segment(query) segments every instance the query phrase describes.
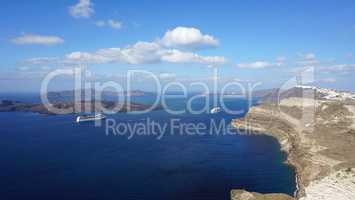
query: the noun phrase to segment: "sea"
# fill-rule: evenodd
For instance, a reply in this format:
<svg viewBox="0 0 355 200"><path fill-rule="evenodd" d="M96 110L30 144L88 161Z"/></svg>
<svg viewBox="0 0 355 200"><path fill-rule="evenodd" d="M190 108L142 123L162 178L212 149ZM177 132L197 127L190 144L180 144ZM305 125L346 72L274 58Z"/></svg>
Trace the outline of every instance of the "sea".
<svg viewBox="0 0 355 200"><path fill-rule="evenodd" d="M100 125L90 122L79 124L75 122L76 115L64 115L50 116L33 113L17 112L0 112L0 199L5 200L42 199L113 200L230 200L230 191L235 188L262 193L283 193L292 195L296 189L295 173L291 167L285 164L286 155L282 152L276 139L263 135L250 135L240 134L228 126L232 119L243 117L250 107L250 102L242 98L230 98L223 101L227 107L241 112L231 114L224 111L214 114L206 112L195 114L188 112L177 114L172 114L163 109L156 110L142 114L119 113L107 115L107 119ZM39 102L38 96L30 94L1 94L0 99L9 99L27 102ZM153 123L168 127L157 134L148 134L152 130L138 131L126 127ZM166 100L170 108L177 110L185 108L188 103L188 98L172 98ZM186 129L180 129L171 124L172 120L177 124L198 124L201 128L197 135ZM133 97L134 102L149 104L153 102L152 97ZM202 98L194 101L191 105L195 108L203 108L207 102ZM216 124L227 124L217 131L212 129L211 120ZM257 99L252 99L252 105L257 104Z"/></svg>

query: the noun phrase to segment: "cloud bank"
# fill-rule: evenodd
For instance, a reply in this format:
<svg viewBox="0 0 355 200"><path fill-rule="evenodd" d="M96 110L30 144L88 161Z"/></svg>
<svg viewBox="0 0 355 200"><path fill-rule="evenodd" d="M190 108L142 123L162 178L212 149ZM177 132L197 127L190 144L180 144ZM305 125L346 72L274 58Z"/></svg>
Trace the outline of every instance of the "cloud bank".
<svg viewBox="0 0 355 200"><path fill-rule="evenodd" d="M13 38L11 41L15 44L20 45L55 45L63 43L64 41L63 39L57 36L48 36L29 34L25 34L25 35Z"/></svg>
<svg viewBox="0 0 355 200"><path fill-rule="evenodd" d="M283 65L283 63L279 61L275 62L276 63L264 61L255 61L257 62L245 63L240 63L236 65L237 67L242 68L256 69L260 69L272 67L279 66Z"/></svg>
<svg viewBox="0 0 355 200"><path fill-rule="evenodd" d="M50 63L57 62L55 63L74 64L82 63L89 64L123 63L126 64L152 64L165 62L166 63L196 63L210 65L217 65L224 64L227 60L221 56L203 56L193 52L187 51L177 48L178 47L192 47L190 46L199 47L205 46L208 44L215 45L217 40L215 40L212 36L204 35L197 29L193 28L177 27L172 31L175 39L169 40L171 43L166 43L170 37L166 35L170 35L171 31L167 31L163 39L151 42L140 41L122 48L118 47L99 49L93 52L76 51L67 54L62 58L58 59L42 58L34 58L26 61L31 64L48 61ZM96 25L102 26L110 23L109 20L107 23L100 23ZM173 44L177 47L167 47ZM179 37L177 33L181 34ZM116 24L114 23L109 26Z"/></svg>
<svg viewBox="0 0 355 200"><path fill-rule="evenodd" d="M95 64L114 63L137 64L152 64L164 62L173 63L189 63L212 64L222 64L226 61L224 57L216 56L201 56L197 54L190 52L186 52L175 49L166 49L159 44L154 42L138 42L133 45L128 46L124 48L110 48L100 49L95 52L91 53L85 52L73 52L65 56L65 61L69 63L88 63Z"/></svg>

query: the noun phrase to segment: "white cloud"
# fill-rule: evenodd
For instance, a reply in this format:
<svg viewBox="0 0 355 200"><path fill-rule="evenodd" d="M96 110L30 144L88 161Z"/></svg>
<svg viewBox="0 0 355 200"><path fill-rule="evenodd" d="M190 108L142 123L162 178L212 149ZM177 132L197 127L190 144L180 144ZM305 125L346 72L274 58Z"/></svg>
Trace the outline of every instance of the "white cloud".
<svg viewBox="0 0 355 200"><path fill-rule="evenodd" d="M210 35L203 35L200 30L195 28L189 27L176 27L176 28L172 30L168 30L160 41L164 46L168 47L189 48L196 49L201 48L216 47L219 45L219 41L212 36Z"/></svg>
<svg viewBox="0 0 355 200"><path fill-rule="evenodd" d="M287 59L283 56L280 56L276 58L276 62L280 63L284 63L286 60Z"/></svg>
<svg viewBox="0 0 355 200"><path fill-rule="evenodd" d="M242 82L240 83L245 82L257 82L255 80L242 78L233 78L235 77L231 78L231 81Z"/></svg>
<svg viewBox="0 0 355 200"><path fill-rule="evenodd" d="M33 58L26 61L25 63L38 64L47 64L52 63L73 64L83 63L90 64L121 63L132 64L150 64L166 62L169 63L196 63L200 64L213 65L222 64L226 62L226 58L219 56L203 56L190 52L186 52L175 49L166 49L159 44L154 42L138 42L123 48L110 48L100 49L92 53L88 52L73 52L66 55L62 59L52 58Z"/></svg>
<svg viewBox="0 0 355 200"><path fill-rule="evenodd" d="M99 49L94 52L84 52L78 51L69 53L62 58L52 60L59 64L75 64L79 63L94 64L115 63L138 64L149 64L166 62L171 63L196 63L200 64L213 65L213 66L223 64L226 62L226 58L219 56L203 56L192 52L179 50L177 49L167 47L159 40L154 42L146 42L140 41L132 45L121 48L109 48ZM196 47L198 41L207 44L211 36L196 34L204 39L195 40L187 39L185 43L180 43L178 44L193 45ZM102 26L110 26L116 28L122 25L118 22L113 20L109 21L97 21L95 25ZM35 58L27 61L34 64L41 61L48 62L52 62L50 60L41 58Z"/></svg>
<svg viewBox="0 0 355 200"><path fill-rule="evenodd" d="M313 67L304 66L300 66L302 67L298 67L290 68L289 71L292 75L298 75L303 72L308 70L309 69Z"/></svg>
<svg viewBox="0 0 355 200"><path fill-rule="evenodd" d="M179 50L173 49L174 50L170 50L164 51L164 52L161 58L164 61L174 63L198 63L211 65L222 64L226 62L225 58L224 57L214 56L201 56L197 54L190 52L183 52Z"/></svg>
<svg viewBox="0 0 355 200"><path fill-rule="evenodd" d="M355 64L337 64L335 65L328 66L322 67L320 67L320 71L330 73L335 73L348 74L352 72L355 72Z"/></svg>
<svg viewBox="0 0 355 200"><path fill-rule="evenodd" d="M281 66L283 64L281 63L274 63L263 61L255 61L257 62L247 63L243 63L237 64L237 67L242 68L261 69L271 67L277 66Z"/></svg>
<svg viewBox="0 0 355 200"><path fill-rule="evenodd" d="M195 54L191 52L184 52L179 50L173 49L166 49L162 47L158 44L154 42L137 42L136 44L128 46L124 48L114 48L100 49L94 53L80 52L74 52L69 54L65 56L66 62L75 62L94 63L98 64L103 63L116 63L139 64L148 64L164 62L175 63L190 63L213 64L221 64L226 61L224 57L214 56L202 56Z"/></svg>
<svg viewBox="0 0 355 200"><path fill-rule="evenodd" d="M24 71L28 71L30 68L27 66L21 66L17 68L19 69L17 70Z"/></svg>
<svg viewBox="0 0 355 200"><path fill-rule="evenodd" d="M298 61L297 64L305 66L309 66L316 65L320 63L318 60L300 60L302 61Z"/></svg>
<svg viewBox="0 0 355 200"><path fill-rule="evenodd" d="M310 53L304 54L301 53L299 54L300 60L296 63L303 66L307 66L319 64L320 62L316 59L316 55L314 53Z"/></svg>
<svg viewBox="0 0 355 200"><path fill-rule="evenodd" d="M29 34L25 34L25 35L14 38L11 41L16 44L21 45L33 45L31 44L40 45L54 45L63 43L64 41L63 39L57 36L48 36Z"/></svg>
<svg viewBox="0 0 355 200"><path fill-rule="evenodd" d="M308 60L312 60L316 59L316 57L314 53L308 53L303 55L303 59Z"/></svg>
<svg viewBox="0 0 355 200"><path fill-rule="evenodd" d="M106 26L106 22L102 20L97 21L95 24L97 25L95 26L102 27Z"/></svg>
<svg viewBox="0 0 355 200"><path fill-rule="evenodd" d="M172 79L176 78L176 74L172 73L160 73L159 76L160 79Z"/></svg>
<svg viewBox="0 0 355 200"><path fill-rule="evenodd" d="M103 63L107 62L105 58L99 55L97 55L85 52L81 52L77 51L79 52L73 52L69 54L66 55L64 61L62 62L70 64L71 63Z"/></svg>
<svg viewBox="0 0 355 200"><path fill-rule="evenodd" d="M127 47L116 52L117 54L118 62L123 62L131 64L145 64L156 63L160 62L160 58L161 56L160 54L161 48L158 44L151 42L138 42L135 44Z"/></svg>
<svg viewBox="0 0 355 200"><path fill-rule="evenodd" d="M79 2L75 5L69 7L69 14L74 17L77 18L90 18L94 13L93 5L90 0L79 0Z"/></svg>
<svg viewBox="0 0 355 200"><path fill-rule="evenodd" d="M122 23L118 21L110 19L111 20L107 20L109 21L107 22L110 27L116 29L120 29L122 27Z"/></svg>
<svg viewBox="0 0 355 200"><path fill-rule="evenodd" d="M34 65L44 65L58 62L58 58L52 57L39 57L37 58L32 58L25 61L24 64L29 65L27 64Z"/></svg>
<svg viewBox="0 0 355 200"><path fill-rule="evenodd" d="M110 19L106 21L102 20L100 20L95 23L97 25L95 26L102 27L110 27L114 29L121 29L122 27L122 22L116 20Z"/></svg>
<svg viewBox="0 0 355 200"><path fill-rule="evenodd" d="M335 83L337 80L334 78L326 78L318 80L321 82L330 83Z"/></svg>

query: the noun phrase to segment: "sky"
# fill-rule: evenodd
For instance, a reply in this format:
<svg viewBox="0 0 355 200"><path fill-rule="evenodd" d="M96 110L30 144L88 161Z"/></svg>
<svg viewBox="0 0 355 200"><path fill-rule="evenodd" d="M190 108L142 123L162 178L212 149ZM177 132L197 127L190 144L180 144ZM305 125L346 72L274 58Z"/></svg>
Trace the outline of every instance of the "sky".
<svg viewBox="0 0 355 200"><path fill-rule="evenodd" d="M162 82L176 81L187 85L195 81L211 82L214 69L218 69L218 79L223 84L232 81L243 83L260 83L260 88L270 88L279 87L308 68L314 68L314 80L310 84L334 89L355 91L354 79L355 69L355 2L351 0L336 1L328 0L271 1L261 0L239 1L191 1L107 0L103 1L93 0L67 0L59 1L37 0L3 0L0 9L0 92L38 92L44 78L53 70L68 69L84 65L89 72L90 80L103 81L111 80L124 83L127 79L126 75L129 70L144 70L159 77ZM134 89L154 90L154 83L142 74L134 80ZM56 90L72 88L73 84L70 77L62 76L52 82L51 87Z"/></svg>

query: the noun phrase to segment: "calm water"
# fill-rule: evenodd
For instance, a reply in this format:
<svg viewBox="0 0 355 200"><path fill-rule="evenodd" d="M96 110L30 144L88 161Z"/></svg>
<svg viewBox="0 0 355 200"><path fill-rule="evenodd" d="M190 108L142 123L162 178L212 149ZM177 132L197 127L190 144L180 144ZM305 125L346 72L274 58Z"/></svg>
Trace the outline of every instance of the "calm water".
<svg viewBox="0 0 355 200"><path fill-rule="evenodd" d="M180 199L189 200L214 200L229 199L229 191L234 188L242 188L253 191L262 192L279 192L292 194L295 189L294 173L289 167L283 164L285 157L280 151L276 140L266 136L215 135L182 135L178 133L165 135L161 140L157 140L155 136L136 136L129 140L126 135L115 136L105 134L105 127L95 127L92 123L74 124L75 115L57 116L45 116L29 113L0 113L0 199L77 199L170 200ZM121 122L133 124L143 121L148 118L160 123L168 122L173 118L185 122L203 123L208 126L212 118L217 121L224 120L229 121L244 114L236 115L229 115L223 112L215 115L205 114L196 115L184 114L177 116L172 116L163 111L156 111L143 115L118 114L109 116ZM230 99L227 104L232 108L247 108L244 100ZM185 106L185 100L179 99L174 99L169 102L177 108ZM202 102L196 102L194 106L200 107Z"/></svg>

